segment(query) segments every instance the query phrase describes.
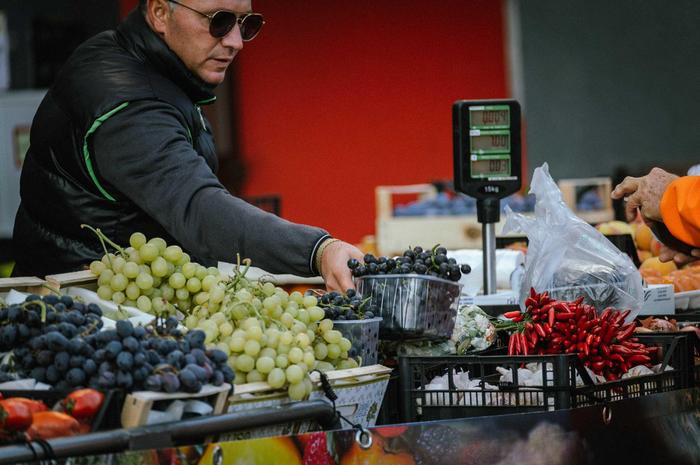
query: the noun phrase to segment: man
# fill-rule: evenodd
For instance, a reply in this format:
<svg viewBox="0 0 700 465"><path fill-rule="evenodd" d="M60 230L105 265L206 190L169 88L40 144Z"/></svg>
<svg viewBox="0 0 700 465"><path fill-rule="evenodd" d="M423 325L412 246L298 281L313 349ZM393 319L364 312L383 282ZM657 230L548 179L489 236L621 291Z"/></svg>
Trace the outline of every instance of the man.
<svg viewBox="0 0 700 465"><path fill-rule="evenodd" d="M252 40L263 25L262 16L252 13L250 0L141 0L141 5L120 24L117 30L104 32L85 42L72 54L39 107L31 128L30 145L21 176L21 201L14 228L15 275L42 275L79 269L103 254L99 243L89 230L79 228L83 223L98 227L116 243L127 244L131 233L139 231L150 237L159 236L181 245L202 263L234 260L237 253L269 272L307 276L321 274L330 289L343 290L353 287L346 261L363 256L357 248L331 237L319 228L294 224L264 212L230 195L216 178L217 161L211 132L199 106L215 101L213 89L224 80L226 70L247 39Z"/></svg>
<svg viewBox="0 0 700 465"><path fill-rule="evenodd" d="M639 178L627 177L613 191L611 195L614 199L624 198L626 202L626 210L627 218L630 222L636 217L638 210L645 222L654 221L663 223L674 237L687 244L697 248L692 250L691 255L682 253L664 245L659 256L661 261L673 261L681 265L697 260L700 256L700 198L698 194L700 190L700 176L690 176L680 177L658 168L653 168L648 175Z"/></svg>

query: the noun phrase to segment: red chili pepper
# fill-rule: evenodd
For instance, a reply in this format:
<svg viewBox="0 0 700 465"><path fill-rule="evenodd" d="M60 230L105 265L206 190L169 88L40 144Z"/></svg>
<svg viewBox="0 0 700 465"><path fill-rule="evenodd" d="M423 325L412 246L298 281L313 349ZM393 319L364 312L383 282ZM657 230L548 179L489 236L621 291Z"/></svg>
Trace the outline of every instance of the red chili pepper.
<svg viewBox="0 0 700 465"><path fill-rule="evenodd" d="M621 363L619 369L620 367L621 372L624 373L628 371L629 367L627 363L626 362L622 362L624 363Z"/></svg>
<svg viewBox="0 0 700 465"><path fill-rule="evenodd" d="M530 339L532 347L534 348L534 347L538 342L538 333L536 332L531 332L530 335Z"/></svg>
<svg viewBox="0 0 700 465"><path fill-rule="evenodd" d="M628 309L626 310L620 314L618 318L620 323L624 322L624 321L631 312L631 309Z"/></svg>
<svg viewBox="0 0 700 465"><path fill-rule="evenodd" d="M605 365L605 362L601 361L597 361L599 362L595 362L591 363L591 367L597 374L602 371Z"/></svg>
<svg viewBox="0 0 700 465"><path fill-rule="evenodd" d="M603 330L602 326L596 326L592 328L591 331L592 334L596 335L601 332L602 328Z"/></svg>
<svg viewBox="0 0 700 465"><path fill-rule="evenodd" d="M522 342L520 333L515 332L517 333L514 333L515 343L514 349L515 351L516 356L517 355L522 353L522 346L523 340Z"/></svg>
<svg viewBox="0 0 700 465"><path fill-rule="evenodd" d="M651 358L647 355L635 354L627 358L627 362L632 363L643 363L641 364L649 363L651 362Z"/></svg>
<svg viewBox="0 0 700 465"><path fill-rule="evenodd" d="M534 288L532 287L531 286L530 293L530 297L537 300L539 297Z"/></svg>
<svg viewBox="0 0 700 465"><path fill-rule="evenodd" d="M554 326L555 318L555 309L552 307L551 306L548 312L548 323L550 326Z"/></svg>
<svg viewBox="0 0 700 465"><path fill-rule="evenodd" d="M539 324L533 324L535 331L539 337L543 338L543 340L547 336L546 332L543 327Z"/></svg>
<svg viewBox="0 0 700 465"><path fill-rule="evenodd" d="M558 321L564 321L575 318L575 314L570 312L566 312L564 313L559 313L555 315L555 319Z"/></svg>
<svg viewBox="0 0 700 465"><path fill-rule="evenodd" d="M577 346L576 344L572 344L565 349L565 353L571 353L576 351L577 350Z"/></svg>
<svg viewBox="0 0 700 465"><path fill-rule="evenodd" d="M587 328L587 324L588 322L587 317L583 316L582 318L578 320L577 327L578 325L579 330L584 330L584 332Z"/></svg>
<svg viewBox="0 0 700 465"><path fill-rule="evenodd" d="M553 344L561 344L563 342L563 338L561 337L554 337L556 338L552 338L550 342Z"/></svg>
<svg viewBox="0 0 700 465"><path fill-rule="evenodd" d="M602 312L599 318L602 321L606 321L612 312L612 308L610 307L608 307Z"/></svg>
<svg viewBox="0 0 700 465"><path fill-rule="evenodd" d="M593 344L594 339L594 335L592 334L588 334L588 335L586 338L585 343L590 346L591 345Z"/></svg>
<svg viewBox="0 0 700 465"><path fill-rule="evenodd" d="M617 361L620 363L624 363L625 361L622 355L613 353L615 354L613 354L610 355L609 359L613 361Z"/></svg>
<svg viewBox="0 0 700 465"><path fill-rule="evenodd" d="M542 326L545 331L548 334L546 335L551 335L552 333L552 326L548 323L544 323Z"/></svg>
<svg viewBox="0 0 700 465"><path fill-rule="evenodd" d="M529 322L526 322L524 328L529 331L533 329L533 324Z"/></svg>
<svg viewBox="0 0 700 465"><path fill-rule="evenodd" d="M617 333L616 338L619 341L623 341L629 337L633 332L635 328L635 323L633 322L622 327L622 329Z"/></svg>
<svg viewBox="0 0 700 465"><path fill-rule="evenodd" d="M522 354L524 355L528 355L529 351L529 349L528 345L529 345L525 339L525 338L524 334L521 334L521 338Z"/></svg>
<svg viewBox="0 0 700 465"><path fill-rule="evenodd" d="M519 310L514 310L516 311L512 311L504 313L503 316L506 318L511 319L521 315L523 313Z"/></svg>
<svg viewBox="0 0 700 465"><path fill-rule="evenodd" d="M509 338L508 347L508 355L512 355L514 354L515 346L515 334L511 334Z"/></svg>
<svg viewBox="0 0 700 465"><path fill-rule="evenodd" d="M599 346L600 349L603 354L604 357L609 358L610 356L610 350L608 345L607 345L604 344Z"/></svg>
<svg viewBox="0 0 700 465"><path fill-rule="evenodd" d="M532 307L537 306L538 302L534 298L530 297L529 297L525 299L524 305L527 307L534 306Z"/></svg>
<svg viewBox="0 0 700 465"><path fill-rule="evenodd" d="M613 353L619 353L625 355L632 355L632 350L626 347L621 345L614 344L610 346Z"/></svg>
<svg viewBox="0 0 700 465"><path fill-rule="evenodd" d="M583 302L584 298L584 296L579 296L574 302L575 305L579 305Z"/></svg>
<svg viewBox="0 0 700 465"><path fill-rule="evenodd" d="M611 342L614 335L617 330L617 328L616 327L611 325L607 330L604 337L602 338L603 342L607 344Z"/></svg>

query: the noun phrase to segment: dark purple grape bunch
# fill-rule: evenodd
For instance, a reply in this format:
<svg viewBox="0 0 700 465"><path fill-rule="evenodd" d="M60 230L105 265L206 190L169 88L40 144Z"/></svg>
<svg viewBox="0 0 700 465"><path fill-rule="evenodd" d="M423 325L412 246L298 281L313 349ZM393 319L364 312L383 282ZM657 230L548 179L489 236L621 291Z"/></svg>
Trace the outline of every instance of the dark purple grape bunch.
<svg viewBox="0 0 700 465"><path fill-rule="evenodd" d="M350 259L347 264L352 271L354 277L377 275L415 274L431 276L456 282L460 280L462 275L470 273L472 268L467 264L459 265L454 258L448 258L446 248L437 246L425 251L422 247L418 246L404 251L402 256L389 258L383 256L377 257L371 254L366 254L362 263L355 259Z"/></svg>
<svg viewBox="0 0 700 465"><path fill-rule="evenodd" d="M378 310L375 305L371 304L368 299L362 299L354 289L348 289L345 293L341 293L334 291L329 292L322 295L319 300L319 306L324 309L325 314L325 318L337 321L340 320L354 320L374 318L377 314Z"/></svg>
<svg viewBox="0 0 700 465"><path fill-rule="evenodd" d="M117 321L115 328L102 330L102 312L98 304L82 304L68 296L47 296L43 298L32 295L23 303L0 308L0 345L13 353L13 364L0 366L0 379L16 377L29 377L51 385L57 390L69 390L81 387L104 389L142 390L198 392L205 383L220 385L234 380L234 372L227 364L227 355L219 350L206 350L204 332L196 330L183 335L179 332L177 319L172 317L147 327L135 326L127 320Z"/></svg>

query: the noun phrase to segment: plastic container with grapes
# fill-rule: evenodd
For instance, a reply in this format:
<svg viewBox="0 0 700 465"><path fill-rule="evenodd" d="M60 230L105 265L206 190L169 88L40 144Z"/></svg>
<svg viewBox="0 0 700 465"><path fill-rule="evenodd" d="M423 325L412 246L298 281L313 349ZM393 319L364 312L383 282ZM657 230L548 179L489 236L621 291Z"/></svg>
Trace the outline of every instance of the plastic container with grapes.
<svg viewBox="0 0 700 465"><path fill-rule="evenodd" d="M347 338L352 343L351 357L357 356L361 357L359 361L361 366L373 365L377 363L378 355L378 347L380 324L383 318L375 317L375 318L351 320L337 320L333 321L333 327L342 333L343 337Z"/></svg>
<svg viewBox="0 0 700 465"><path fill-rule="evenodd" d="M369 298L368 304L376 306L378 315L382 320L380 327L380 335L382 339L405 339L410 338L419 339L448 338L452 336L462 285L455 282L431 276L412 274L399 274L397 275L370 275L355 278L356 289L363 299Z"/></svg>

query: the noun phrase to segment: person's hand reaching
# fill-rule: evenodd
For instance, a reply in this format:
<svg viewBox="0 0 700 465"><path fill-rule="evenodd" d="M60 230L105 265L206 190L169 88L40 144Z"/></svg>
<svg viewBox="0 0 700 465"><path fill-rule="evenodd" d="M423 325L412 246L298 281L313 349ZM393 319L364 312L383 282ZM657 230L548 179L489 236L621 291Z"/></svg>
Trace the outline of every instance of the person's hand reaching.
<svg viewBox="0 0 700 465"><path fill-rule="evenodd" d="M321 263L320 270L328 291L333 291L344 292L350 289L354 289L351 271L347 264L348 260L352 258L362 261L364 256L362 252L357 248L345 242L339 241L331 243L325 248L321 257Z"/></svg>
<svg viewBox="0 0 700 465"><path fill-rule="evenodd" d="M653 168L647 176L637 177L626 177L621 183L616 186L610 195L614 199L619 199L624 198L626 202L625 208L627 220L631 222L636 218L638 208L644 220L651 220L662 222L659 205L662 197L668 185L678 177L659 168Z"/></svg>
<svg viewBox="0 0 700 465"><path fill-rule="evenodd" d="M700 249L693 249L690 256L672 249L662 244L660 249L659 258L660 262L668 262L672 260L680 267L688 263L693 262L700 259Z"/></svg>

